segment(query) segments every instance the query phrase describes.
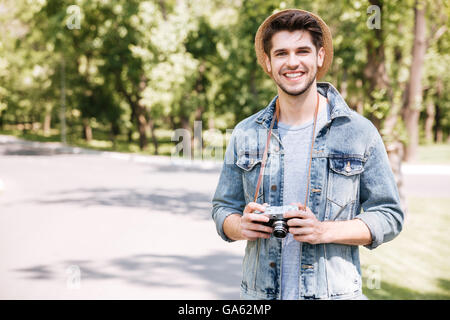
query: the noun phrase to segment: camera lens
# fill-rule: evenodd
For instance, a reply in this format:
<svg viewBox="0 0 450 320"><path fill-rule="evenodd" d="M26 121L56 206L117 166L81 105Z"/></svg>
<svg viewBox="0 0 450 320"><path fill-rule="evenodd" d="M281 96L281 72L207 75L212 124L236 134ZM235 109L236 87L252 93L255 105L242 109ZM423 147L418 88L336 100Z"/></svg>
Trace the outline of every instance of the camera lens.
<svg viewBox="0 0 450 320"><path fill-rule="evenodd" d="M274 230L273 231L273 235L278 238L285 238L288 232L288 227L286 221L282 220L276 220L275 222L274 220L273 226Z"/></svg>

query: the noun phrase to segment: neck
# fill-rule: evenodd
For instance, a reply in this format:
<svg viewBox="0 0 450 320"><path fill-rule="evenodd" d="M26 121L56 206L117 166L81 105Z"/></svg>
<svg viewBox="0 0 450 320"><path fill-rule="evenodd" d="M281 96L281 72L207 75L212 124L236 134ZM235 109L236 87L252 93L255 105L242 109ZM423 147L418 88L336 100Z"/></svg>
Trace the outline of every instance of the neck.
<svg viewBox="0 0 450 320"><path fill-rule="evenodd" d="M302 94L297 96L289 95L279 88L278 89L278 96L280 108L279 121L288 125L300 125L312 120L313 119L316 106L317 102L317 91L316 80L310 87L310 88ZM324 98L319 95L320 100L319 105L319 110L321 109L322 101Z"/></svg>

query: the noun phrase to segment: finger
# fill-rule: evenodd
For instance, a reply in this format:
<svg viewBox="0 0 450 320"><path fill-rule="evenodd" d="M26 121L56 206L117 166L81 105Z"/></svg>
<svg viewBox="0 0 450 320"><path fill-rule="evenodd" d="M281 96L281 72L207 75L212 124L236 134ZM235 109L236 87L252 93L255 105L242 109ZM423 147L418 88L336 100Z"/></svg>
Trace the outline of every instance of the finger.
<svg viewBox="0 0 450 320"><path fill-rule="evenodd" d="M311 213L307 211L302 211L298 210L296 211L288 211L284 213L284 217L288 219L293 218L305 219L309 217L311 217L312 211Z"/></svg>
<svg viewBox="0 0 450 320"><path fill-rule="evenodd" d="M265 223L269 221L270 219L270 218L263 214L253 213L247 213L243 216L245 221L252 222L256 222Z"/></svg>
<svg viewBox="0 0 450 320"><path fill-rule="evenodd" d="M249 230L243 230L242 233L243 236L249 240L255 240L259 238L263 238L267 239L270 238L271 235L267 233L261 232L257 232Z"/></svg>
<svg viewBox="0 0 450 320"><path fill-rule="evenodd" d="M283 215L283 217L288 219L295 218L301 218L300 213L300 211L296 211L290 210L292 211L286 211Z"/></svg>
<svg viewBox="0 0 450 320"><path fill-rule="evenodd" d="M260 223L246 223L242 225L243 229L248 230L260 232L271 233L273 232L273 228L268 226L266 226Z"/></svg>
<svg viewBox="0 0 450 320"><path fill-rule="evenodd" d="M313 235L309 234L307 235L305 235L293 236L295 240L300 242L312 244L317 244L319 243L315 237Z"/></svg>
<svg viewBox="0 0 450 320"><path fill-rule="evenodd" d="M263 204L259 204L255 202L249 202L246 206L243 212L244 213L251 213L255 211L257 211L264 212L266 207L267 203Z"/></svg>
<svg viewBox="0 0 450 320"><path fill-rule="evenodd" d="M304 205L300 203L296 203L297 206L299 211L304 214L310 215L314 215L314 214L309 207L303 206Z"/></svg>
<svg viewBox="0 0 450 320"><path fill-rule="evenodd" d="M309 235L313 233L313 229L308 227L290 227L289 229L289 233L293 234L295 236L305 236Z"/></svg>
<svg viewBox="0 0 450 320"><path fill-rule="evenodd" d="M306 211L299 210L297 211L287 211L284 215L285 218L298 218L305 219L310 218L314 216L315 217L314 213L308 208L306 208Z"/></svg>
<svg viewBox="0 0 450 320"><path fill-rule="evenodd" d="M312 223L311 219L297 218L292 218L287 221L287 225L290 227L309 227L313 224Z"/></svg>

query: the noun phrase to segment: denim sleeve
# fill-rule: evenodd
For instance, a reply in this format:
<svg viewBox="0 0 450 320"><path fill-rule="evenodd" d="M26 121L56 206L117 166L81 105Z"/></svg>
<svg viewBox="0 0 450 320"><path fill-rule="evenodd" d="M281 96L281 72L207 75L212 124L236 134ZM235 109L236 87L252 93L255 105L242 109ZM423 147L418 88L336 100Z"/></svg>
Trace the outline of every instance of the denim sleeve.
<svg viewBox="0 0 450 320"><path fill-rule="evenodd" d="M368 227L371 233L372 239L372 243L365 246L369 249L373 249L385 242L392 240L401 232L405 215L402 211L397 186L392 172L383 141L375 127L375 133L367 153L367 160L364 166L364 170L361 175L360 186L360 201L363 212L355 217L364 222Z"/></svg>
<svg viewBox="0 0 450 320"><path fill-rule="evenodd" d="M246 204L244 194L241 172L239 167L235 164L237 157L235 145L236 141L235 136L237 130L235 129L232 135L226 150L225 157L218 184L212 200L212 217L216 225L217 233L226 241L231 242L235 241L226 236L223 229L224 220L231 214L236 213L242 214Z"/></svg>

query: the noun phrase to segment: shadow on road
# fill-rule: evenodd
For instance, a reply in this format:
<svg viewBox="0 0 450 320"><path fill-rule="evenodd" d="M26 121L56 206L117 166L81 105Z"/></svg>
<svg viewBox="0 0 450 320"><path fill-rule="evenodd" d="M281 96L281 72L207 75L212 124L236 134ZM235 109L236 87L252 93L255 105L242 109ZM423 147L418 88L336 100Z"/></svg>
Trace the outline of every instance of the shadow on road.
<svg viewBox="0 0 450 320"><path fill-rule="evenodd" d="M199 289L210 293L218 299L239 299L239 288L241 277L241 257L223 252L218 252L207 255L191 257L179 255L142 254L109 260L102 264L86 260L70 260L54 265L39 265L12 270L24 275L25 279L43 281L62 281L61 274L65 274L69 267L77 266L81 272L81 283L86 282L116 279L125 282L129 285L143 286L156 291L160 289L174 289L173 299L197 299L192 293ZM153 292L148 296L155 296Z"/></svg>
<svg viewBox="0 0 450 320"><path fill-rule="evenodd" d="M211 207L211 195L205 193L193 191L188 191L185 189L160 189L156 190L152 189L120 188L77 188L52 193L52 194L43 198L28 200L36 205L48 205L59 204L84 207L93 206L107 206L133 208L145 208L151 211L169 212L173 214L178 214L187 215L198 218L211 219L210 215Z"/></svg>

